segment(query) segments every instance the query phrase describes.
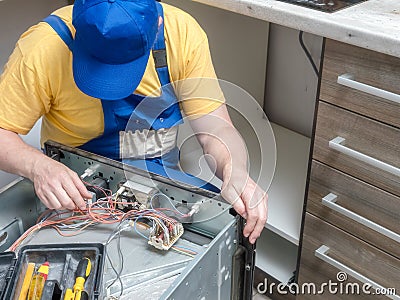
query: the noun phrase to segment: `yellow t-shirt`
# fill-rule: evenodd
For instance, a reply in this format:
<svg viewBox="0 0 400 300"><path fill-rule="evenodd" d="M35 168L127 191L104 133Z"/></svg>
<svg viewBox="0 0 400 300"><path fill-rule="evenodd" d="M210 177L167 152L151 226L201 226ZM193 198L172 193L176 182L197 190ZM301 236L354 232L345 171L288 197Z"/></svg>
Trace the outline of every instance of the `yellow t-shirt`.
<svg viewBox="0 0 400 300"><path fill-rule="evenodd" d="M41 144L50 139L74 147L79 146L102 134L104 129L104 122L101 101L82 93L75 84L72 72L72 53L53 29L44 21L30 28L20 37L0 79L0 127L21 134L27 134L39 118L43 116L41 135ZM208 78L217 79L212 63L206 35L196 21L188 14L179 9L166 4L162 4L164 9L165 38L170 79L172 83L192 78ZM206 84L197 82L190 84L174 85L178 98L190 100L179 102L185 115L192 118L214 111L223 103L223 93L213 79ZM153 56L150 56L146 70L141 82L135 93L147 96L159 88L160 84L154 64ZM67 6L53 12L64 20L74 35L75 31L72 24L72 6Z"/></svg>

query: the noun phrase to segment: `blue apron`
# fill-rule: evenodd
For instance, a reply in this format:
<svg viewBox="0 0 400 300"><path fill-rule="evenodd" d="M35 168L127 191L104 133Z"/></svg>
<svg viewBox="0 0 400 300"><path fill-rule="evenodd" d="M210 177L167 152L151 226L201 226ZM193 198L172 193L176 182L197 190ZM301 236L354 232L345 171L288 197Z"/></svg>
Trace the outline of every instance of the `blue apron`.
<svg viewBox="0 0 400 300"><path fill-rule="evenodd" d="M104 117L104 129L103 134L91 140L78 148L116 160L121 160L120 137L120 132L124 131L128 131L158 130L162 128L170 128L183 123L182 116L177 98L170 82L167 61L164 33L164 21L159 29L152 51L153 56L158 77L161 84L160 96L156 97L145 97L141 95L133 94L123 99L117 100L113 100L101 99L102 106ZM179 150L175 147L174 149L158 157L142 159L123 159L124 163L173 179L216 192L220 190L213 185L189 174L181 172L177 167L179 160ZM57 33L69 48L71 51L73 47L73 37L67 25L57 15L51 15L42 20L49 24ZM163 17L163 12L161 4L157 2L157 8L160 16Z"/></svg>

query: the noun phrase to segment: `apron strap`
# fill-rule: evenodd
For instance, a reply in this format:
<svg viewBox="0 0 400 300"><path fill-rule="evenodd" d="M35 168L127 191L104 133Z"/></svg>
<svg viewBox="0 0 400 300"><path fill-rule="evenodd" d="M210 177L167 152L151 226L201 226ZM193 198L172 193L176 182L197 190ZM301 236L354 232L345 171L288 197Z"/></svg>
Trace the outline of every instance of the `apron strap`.
<svg viewBox="0 0 400 300"><path fill-rule="evenodd" d="M162 86L166 85L170 83L167 62L167 57L165 41L164 36L164 17L162 5L158 2L156 2L159 17L162 17L163 21L160 27L156 36L156 39L153 46L152 53L154 60L156 69L161 85Z"/></svg>
<svg viewBox="0 0 400 300"><path fill-rule="evenodd" d="M68 26L65 23L59 16L54 15L50 15L44 19L42 20L45 22L49 24L56 32L68 47L72 52L72 50L73 38Z"/></svg>

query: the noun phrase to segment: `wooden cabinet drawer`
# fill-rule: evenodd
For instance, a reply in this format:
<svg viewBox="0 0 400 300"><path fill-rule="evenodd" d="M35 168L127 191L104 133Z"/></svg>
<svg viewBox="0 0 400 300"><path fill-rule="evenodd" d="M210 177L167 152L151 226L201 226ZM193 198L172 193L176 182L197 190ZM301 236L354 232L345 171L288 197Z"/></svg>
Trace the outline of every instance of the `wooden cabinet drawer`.
<svg viewBox="0 0 400 300"><path fill-rule="evenodd" d="M304 235L299 273L299 286L305 283L313 283L320 288L322 283L326 283L330 280L338 283L339 290L341 280L337 280L337 274L344 271L348 275L347 280L342 281L344 292L347 284L359 283L361 295L354 295L337 293L331 295L325 285L325 293L318 295L299 295L297 299L389 299L385 297L374 295L367 295L362 292L362 285L368 280L375 283L384 288L395 288L398 294L400 290L400 260L360 240L308 213L307 212L305 219ZM326 253L322 248L330 248ZM374 289L368 290L373 293ZM346 290L352 292L351 288ZM398 299L396 295L392 298ZM316 249L320 252L318 255Z"/></svg>
<svg viewBox="0 0 400 300"><path fill-rule="evenodd" d="M320 95L320 99L337 105L392 125L400 127L400 59L376 52L331 40L326 40ZM346 78L347 75L351 75L350 78ZM376 96L377 93L382 96Z"/></svg>
<svg viewBox="0 0 400 300"><path fill-rule="evenodd" d="M335 168L398 196L400 196L400 129L390 126L381 123L348 111L320 101L318 111L313 158ZM344 138L343 146L338 145L337 140L338 137Z"/></svg>
<svg viewBox="0 0 400 300"><path fill-rule="evenodd" d="M400 198L393 195L318 162L313 161L312 164L307 206L307 211L334 225L383 250L395 256L400 259Z"/></svg>

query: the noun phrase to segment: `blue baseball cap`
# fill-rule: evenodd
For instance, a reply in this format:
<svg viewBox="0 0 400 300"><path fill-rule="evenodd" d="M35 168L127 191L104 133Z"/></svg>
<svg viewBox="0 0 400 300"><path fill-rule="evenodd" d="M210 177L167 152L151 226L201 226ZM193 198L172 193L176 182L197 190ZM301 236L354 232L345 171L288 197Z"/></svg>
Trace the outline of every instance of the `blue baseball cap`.
<svg viewBox="0 0 400 300"><path fill-rule="evenodd" d="M124 98L133 93L139 84L145 71L149 57L158 29L158 14L155 0L76 0L73 6L73 24L76 30L75 38L72 50L73 56L73 72L75 83L82 92L93 97L108 100L115 100Z"/></svg>

